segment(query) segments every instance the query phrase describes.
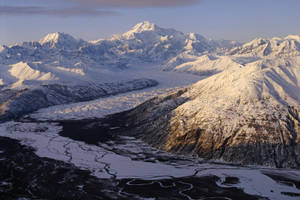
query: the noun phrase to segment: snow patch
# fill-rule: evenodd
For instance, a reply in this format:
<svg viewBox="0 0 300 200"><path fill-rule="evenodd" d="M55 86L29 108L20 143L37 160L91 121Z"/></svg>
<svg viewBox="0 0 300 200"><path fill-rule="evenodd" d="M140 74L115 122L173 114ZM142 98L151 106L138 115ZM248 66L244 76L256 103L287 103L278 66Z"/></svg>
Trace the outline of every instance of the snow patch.
<svg viewBox="0 0 300 200"><path fill-rule="evenodd" d="M23 62L18 62L18 63L11 65L11 67L9 71L12 76L20 80L20 81L29 80L47 81L48 80L56 80L57 78L49 72L48 73L40 72L40 71L36 69L36 70L29 66L27 63Z"/></svg>
<svg viewBox="0 0 300 200"><path fill-rule="evenodd" d="M58 66L59 67L55 67L60 70L69 72L84 76L85 74L83 70L84 69L78 68L69 68ZM79 63L78 65L80 65Z"/></svg>

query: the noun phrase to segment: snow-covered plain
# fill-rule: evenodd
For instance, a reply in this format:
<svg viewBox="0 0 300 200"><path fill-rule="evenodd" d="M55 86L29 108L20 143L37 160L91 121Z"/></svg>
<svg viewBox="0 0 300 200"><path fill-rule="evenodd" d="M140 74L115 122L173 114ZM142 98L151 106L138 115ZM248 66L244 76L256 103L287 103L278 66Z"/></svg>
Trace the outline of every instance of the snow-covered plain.
<svg viewBox="0 0 300 200"><path fill-rule="evenodd" d="M57 133L62 129L59 125L54 123L32 123L8 122L0 125L0 136L7 137L19 140L23 144L34 148L38 156L59 160L73 164L79 168L91 171L94 176L106 179L115 178L119 179L128 178L132 178L148 180L155 180L179 177L198 177L211 175L215 175L221 178L218 184L221 187L233 187L242 188L247 194L263 196L273 200L278 200L287 199L296 200L298 197L287 196L282 193L300 193L300 190L293 185L289 186L276 181L263 174L267 173L273 173L293 177L295 181L300 181L300 171L294 170L280 170L255 167L241 167L219 164L202 163L198 160L179 158L177 163L174 156L152 148L140 141L129 137L119 137L118 142L110 141L96 145L89 145L79 141L75 141L61 136ZM239 183L229 185L223 184L223 180L227 177L235 177L239 178ZM155 158L159 155L166 157L165 161L160 161ZM149 160L136 160L137 157L142 158L147 156ZM119 153L118 150L126 152L126 154Z"/></svg>

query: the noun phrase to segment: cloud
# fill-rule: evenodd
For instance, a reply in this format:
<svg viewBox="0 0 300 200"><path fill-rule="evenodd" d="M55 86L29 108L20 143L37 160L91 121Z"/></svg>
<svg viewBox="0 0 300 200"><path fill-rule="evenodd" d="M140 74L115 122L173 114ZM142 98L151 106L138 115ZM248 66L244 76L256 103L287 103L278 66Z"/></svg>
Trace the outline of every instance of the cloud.
<svg viewBox="0 0 300 200"><path fill-rule="evenodd" d="M114 11L106 10L101 10L96 8L86 7L81 7L61 8L57 9L51 8L42 7L34 6L0 6L0 15L16 16L37 15L50 15L63 17L76 16L106 16L117 15L118 13Z"/></svg>
<svg viewBox="0 0 300 200"><path fill-rule="evenodd" d="M27 0L32 6L24 5L20 5L21 0L10 0L13 4L8 4L0 6L0 15L14 16L47 15L64 17L73 16L105 16L118 15L119 13L113 10L120 8L159 8L174 7L191 5L199 3L202 0L38 0ZM46 6L49 3L56 6ZM44 7L42 4L46 3Z"/></svg>
<svg viewBox="0 0 300 200"><path fill-rule="evenodd" d="M114 8L118 7L118 8L122 7L133 8L137 8L158 7L166 7L183 6L196 4L200 2L200 0L65 0L63 1L69 2L73 2L78 3L84 5L91 5L103 7L110 7Z"/></svg>

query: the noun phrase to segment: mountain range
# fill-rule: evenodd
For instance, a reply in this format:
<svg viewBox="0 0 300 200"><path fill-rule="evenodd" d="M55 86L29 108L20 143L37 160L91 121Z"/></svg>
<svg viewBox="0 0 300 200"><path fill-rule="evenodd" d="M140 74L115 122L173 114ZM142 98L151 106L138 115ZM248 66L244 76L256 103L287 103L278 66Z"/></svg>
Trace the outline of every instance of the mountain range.
<svg viewBox="0 0 300 200"><path fill-rule="evenodd" d="M160 66L155 73L165 73L172 71L199 75L199 82L170 94L165 94L154 98L126 113L126 119L134 128L132 132L153 146L172 152L200 157L209 160L218 160L243 164L256 164L277 167L285 167L300 168L300 36L292 35L282 38L275 37L270 39L258 38L243 44L233 41L207 39L199 34L191 33L187 34L171 29L165 29L146 21L138 24L126 33L94 41L79 40L65 33L55 33L47 35L38 42L24 42L16 45L0 47L0 108L1 120L9 120L48 106L88 100L119 93L159 85L161 80L148 79L145 68L149 65ZM139 66L145 73L133 78L133 72L128 73L134 66ZM40 102L32 107L31 102Z"/></svg>

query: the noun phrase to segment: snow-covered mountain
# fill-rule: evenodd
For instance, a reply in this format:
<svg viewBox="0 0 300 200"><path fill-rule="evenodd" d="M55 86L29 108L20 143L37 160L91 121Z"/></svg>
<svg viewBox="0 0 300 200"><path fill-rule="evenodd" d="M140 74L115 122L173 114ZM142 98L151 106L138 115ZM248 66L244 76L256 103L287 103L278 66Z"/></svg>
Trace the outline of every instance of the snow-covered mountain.
<svg viewBox="0 0 300 200"><path fill-rule="evenodd" d="M75 50L82 46L86 44L86 42L82 40L78 40L73 37L72 36L65 33L56 32L56 33L49 34L47 35L38 42L45 48L53 48L69 50Z"/></svg>
<svg viewBox="0 0 300 200"><path fill-rule="evenodd" d="M296 35L289 35L288 37L282 38L275 37L270 39L257 38L241 46L234 48L230 51L229 50L229 55L238 55L236 54L247 56L259 56L257 57L266 56L288 56L299 55L300 49L300 36Z"/></svg>
<svg viewBox="0 0 300 200"><path fill-rule="evenodd" d="M180 70L184 68L189 71L194 70L196 72L217 70L210 77L200 81L189 88L177 92L170 95L163 95L145 103L128 113L127 119L133 116L141 121L133 120L133 126L136 126L136 134L151 144L168 151L199 156L203 158L246 164L255 164L279 167L300 167L300 115L300 56L297 48L298 44L294 36L281 39L276 39L279 43L273 47L274 40L256 40L239 47L239 51L233 50L234 55L213 57L209 56L193 57L190 62L177 65L176 70ZM268 54L262 53L270 43Z"/></svg>
<svg viewBox="0 0 300 200"><path fill-rule="evenodd" d="M162 75L151 76L150 73L163 74L178 72L186 72L202 76L201 81L189 87L170 94L163 95L146 102L126 114L126 119L135 129L134 133L149 143L168 151L193 155L208 159L214 159L245 164L259 164L280 167L300 167L300 135L299 131L300 91L300 37L292 35L284 38L257 39L242 45L233 41L214 41L194 33L185 34L173 29L165 29L146 21L138 24L123 34L115 35L110 38L87 42L63 33L49 34L38 42L26 42L8 47L3 45L0 49L0 79L1 89L0 104L2 119L10 119L46 106L89 100L109 95L152 86L159 84ZM39 102L30 107L32 101ZM159 66L154 69L148 66ZM156 81L148 78L155 77Z"/></svg>
<svg viewBox="0 0 300 200"><path fill-rule="evenodd" d="M193 33L187 34L171 29L165 29L146 21L136 25L130 30L124 34L112 36L110 39L93 41L87 42L80 39L76 39L70 35L59 32L47 35L38 42L25 42L9 46L2 46L0 50L0 63L3 73L7 73L7 69L16 64L22 68L26 65L40 73L51 73L56 82L66 80L66 78L80 80L82 75L84 81L90 80L93 81L94 77L90 77L99 71L102 75L104 70L125 69L129 64L144 63L164 63L179 55L186 54L198 56L210 52L223 49L230 49L239 44L231 41L216 41L207 39L200 35ZM3 85L13 84L14 80L9 76L0 76ZM18 77L12 76L20 81L22 77Z"/></svg>
<svg viewBox="0 0 300 200"><path fill-rule="evenodd" d="M183 52L172 58L163 64L164 70L168 71L172 70L177 71L192 73L200 75L212 75L223 71L226 69L234 67L242 67L252 62L260 60L271 60L279 58L287 58L287 63L289 60L289 58L294 58L300 55L300 37L295 35L290 35L284 38L277 38L279 37L268 39L259 38L251 41L242 45L232 46L230 48L226 48L222 52L220 48L215 51L205 53L200 55L192 54L187 52ZM234 42L231 43L235 44Z"/></svg>
<svg viewBox="0 0 300 200"><path fill-rule="evenodd" d="M220 41L207 39L200 35L195 33L184 34L184 33L171 29L162 28L145 20L144 22L138 24L124 34L112 36L109 40L101 40L90 42L96 46L92 47L98 51L103 51L103 49L108 49L116 55L121 55L123 60L137 60L147 62L159 62L157 63L165 62L177 55L184 52L198 55L207 52L213 52L219 49L230 49L238 45L238 42L224 40Z"/></svg>
<svg viewBox="0 0 300 200"><path fill-rule="evenodd" d="M145 21L136 25L130 30L120 35L113 36L109 39L93 41L88 42L81 39L77 39L68 34L59 32L46 35L46 36L38 41L26 42L9 46L1 46L0 51L0 83L2 90L2 99L0 103L2 108L1 112L7 111L10 106L7 106L7 96L18 96L18 99L22 97L25 92L34 96L38 93L44 97L48 91L45 91L45 86L59 85L60 90L54 90L58 93L52 96L63 98L54 101L47 98L34 109L25 109L29 111L55 104L73 102L69 99L74 96L78 96L76 92L72 94L73 90L69 91L61 88L70 88L77 87L82 88L87 87L86 91L91 95L85 94L83 98L75 98L77 101L85 99L89 100L104 95L98 88L103 88L103 84L112 84L114 88L128 83L128 90L139 89L150 86L156 85L157 81L143 79L148 77L146 74L138 76L125 72L129 68L135 65L145 65L154 64L159 65L183 53L193 55L200 55L206 52L213 52L219 49L224 49L232 47L229 45L236 46L234 42L215 41L206 39L198 34L187 34L171 29L162 28L149 22ZM125 87L109 91L105 90L105 94L116 94L115 90L125 92ZM142 85L136 87L131 87L132 80ZM24 112L13 112L12 116L19 116L15 113L22 113ZM33 106L22 105L21 107L28 108ZM12 99L8 98L10 103Z"/></svg>

